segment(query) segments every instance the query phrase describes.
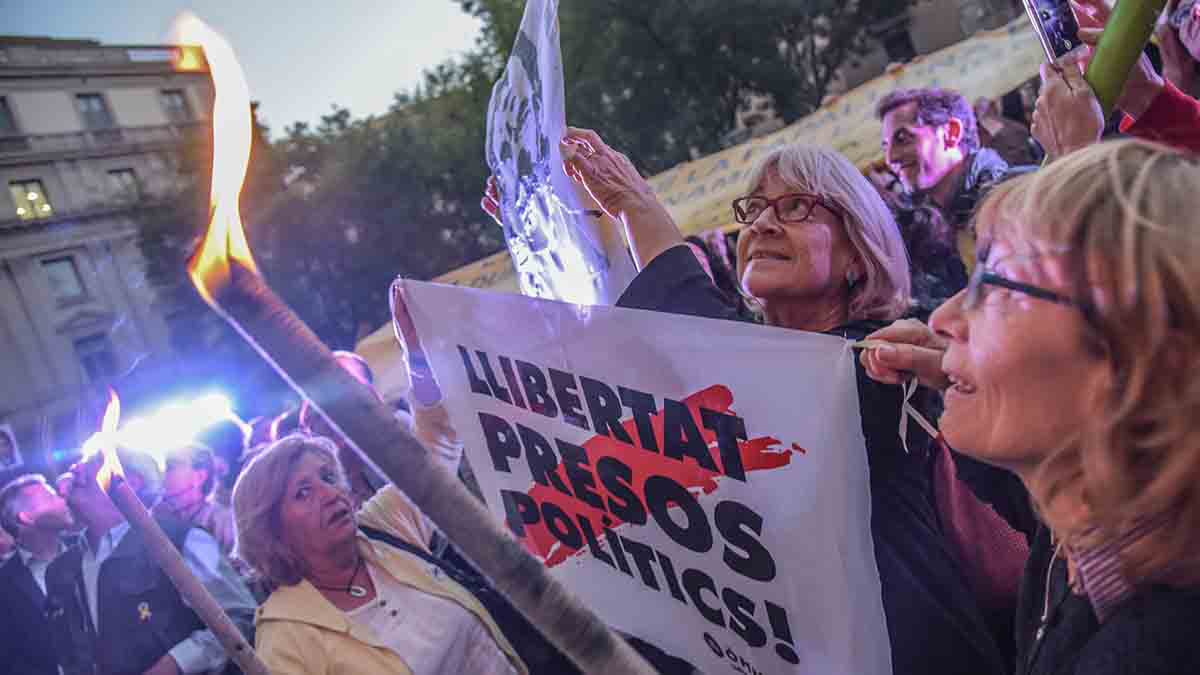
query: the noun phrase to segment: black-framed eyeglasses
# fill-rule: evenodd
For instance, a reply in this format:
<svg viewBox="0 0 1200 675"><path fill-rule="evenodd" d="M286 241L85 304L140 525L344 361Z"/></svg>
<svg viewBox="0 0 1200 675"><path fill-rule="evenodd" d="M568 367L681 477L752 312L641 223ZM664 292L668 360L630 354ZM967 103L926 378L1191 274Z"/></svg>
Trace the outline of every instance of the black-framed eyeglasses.
<svg viewBox="0 0 1200 675"><path fill-rule="evenodd" d="M995 286L1022 293L1040 299L1081 309L1085 312L1089 311L1085 304L1063 294L1038 286L1016 281L987 270L981 263L975 269L968 283L962 306L965 311L975 308L982 302L985 293L984 286Z"/></svg>
<svg viewBox="0 0 1200 675"><path fill-rule="evenodd" d="M777 220L783 223L794 223L808 220L816 206L821 205L841 220L843 211L835 202L819 195L804 193L790 193L771 199L761 196L750 196L737 199L732 202L735 219L740 224L752 224L768 209L773 209Z"/></svg>
<svg viewBox="0 0 1200 675"><path fill-rule="evenodd" d="M1195 8L1196 0L1183 0L1170 15L1167 21L1168 25L1177 30L1181 29L1184 23L1186 23Z"/></svg>

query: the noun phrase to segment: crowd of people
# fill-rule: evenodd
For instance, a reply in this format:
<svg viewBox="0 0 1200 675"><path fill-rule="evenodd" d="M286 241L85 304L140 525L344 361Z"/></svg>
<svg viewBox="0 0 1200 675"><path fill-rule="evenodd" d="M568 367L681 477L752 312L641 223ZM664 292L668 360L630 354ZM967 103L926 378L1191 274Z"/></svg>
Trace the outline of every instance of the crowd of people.
<svg viewBox="0 0 1200 675"><path fill-rule="evenodd" d="M856 378L870 473L871 527L894 673L995 674L1200 672L1200 445L1200 395L1190 366L1200 361L1200 237L1187 220L1200 210L1200 103L1190 95L1200 51L1200 2L1174 2L1160 44L1161 69L1143 55L1119 99L1120 129L1112 129L1082 73L1090 52L1086 48L1045 66L1028 130L993 107L941 89L895 91L877 104L884 163L866 175L831 148L790 145L766 153L731 207L738 234L685 238L633 164L592 130L570 129L563 140L566 174L581 182L603 211L623 222L638 273L617 306L821 332L870 345L859 355ZM126 479L202 582L275 673L567 673L579 672L495 591L413 503L343 442L316 411L306 407L244 424L230 419L158 457L120 449ZM146 546L96 480L103 458L94 454L58 476L24 475L1 488L0 661L7 672L33 675L215 673L236 670L219 643L149 556ZM412 385L396 416L437 460L479 495L398 284L391 291L395 327ZM897 436L907 398L900 386L915 378L924 387L910 403L940 425L938 438ZM1076 3L1082 41L1094 45L1108 17L1103 2ZM692 666L630 636L624 637L662 673L690 673ZM365 386L374 388L370 367L353 353L337 353L340 364ZM495 216L498 196L491 185L483 207Z"/></svg>

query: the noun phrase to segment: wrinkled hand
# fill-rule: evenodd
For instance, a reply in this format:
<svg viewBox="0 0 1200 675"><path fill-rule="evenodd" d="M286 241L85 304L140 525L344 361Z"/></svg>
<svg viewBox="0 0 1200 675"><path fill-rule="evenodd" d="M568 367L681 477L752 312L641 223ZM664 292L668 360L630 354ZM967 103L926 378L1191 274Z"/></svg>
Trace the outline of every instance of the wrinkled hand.
<svg viewBox="0 0 1200 675"><path fill-rule="evenodd" d="M1048 156L1053 159L1099 141L1104 130L1105 120L1103 110L1077 64L1081 54L1077 51L1065 55L1054 65L1043 63L1041 67L1042 86L1034 111L1031 126L1031 133L1045 149Z"/></svg>
<svg viewBox="0 0 1200 675"><path fill-rule="evenodd" d="M902 319L867 336L866 340L881 340L892 344L880 347L864 349L858 356L870 378L886 384L901 384L914 375L922 385L939 390L945 390L950 384L941 367L942 356L946 348L946 341L937 335L924 323L911 319Z"/></svg>
<svg viewBox="0 0 1200 675"><path fill-rule="evenodd" d="M498 185L495 176L489 176L485 185L485 191L481 201L481 208L499 225L504 226L500 214L500 195Z"/></svg>
<svg viewBox="0 0 1200 675"><path fill-rule="evenodd" d="M600 207L611 217L620 219L626 212L655 207L658 203L649 185L625 155L614 150L605 144L596 132L585 129L569 128L562 141L565 170L568 176L582 183Z"/></svg>
<svg viewBox="0 0 1200 675"><path fill-rule="evenodd" d="M1157 73L1149 59L1143 52L1132 69L1123 91L1116 103L1117 108L1136 120L1146 111L1165 85L1162 76ZM1104 0L1071 0L1072 8L1079 26L1078 36L1087 48L1082 57L1078 59L1079 67L1085 69L1091 58L1093 50L1098 43L1111 12Z"/></svg>
<svg viewBox="0 0 1200 675"><path fill-rule="evenodd" d="M181 671L178 665L170 654L164 654L158 661L143 673L143 675L181 675Z"/></svg>

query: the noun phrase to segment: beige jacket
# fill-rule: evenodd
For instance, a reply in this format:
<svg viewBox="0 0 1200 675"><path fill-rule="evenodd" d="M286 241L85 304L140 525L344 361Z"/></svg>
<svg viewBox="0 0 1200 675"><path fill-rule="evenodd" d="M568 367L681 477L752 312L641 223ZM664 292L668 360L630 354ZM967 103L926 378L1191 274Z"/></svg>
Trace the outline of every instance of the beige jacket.
<svg viewBox="0 0 1200 675"><path fill-rule="evenodd" d="M411 670L402 657L385 647L383 641L370 629L354 624L306 580L296 585L279 588L270 595L256 613L256 650L274 675L337 675L410 674ZM498 644L521 674L529 672L488 613L468 591L445 577L434 579L416 559L382 542L371 540L360 533L358 545L365 558L404 585L456 602L479 617ZM389 484L361 507L358 516L358 524L383 530L426 549L431 532L430 523L399 490Z"/></svg>

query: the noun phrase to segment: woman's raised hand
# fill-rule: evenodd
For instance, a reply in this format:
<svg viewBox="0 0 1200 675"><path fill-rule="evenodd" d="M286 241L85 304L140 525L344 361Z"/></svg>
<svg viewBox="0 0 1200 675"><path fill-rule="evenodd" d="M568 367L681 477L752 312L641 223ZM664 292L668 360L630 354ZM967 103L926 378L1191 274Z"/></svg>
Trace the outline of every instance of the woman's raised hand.
<svg viewBox="0 0 1200 675"><path fill-rule="evenodd" d="M581 182L599 205L609 216L619 219L628 212L657 207L657 201L649 185L626 156L608 146L595 131L569 127L562 141L565 170L568 176Z"/></svg>
<svg viewBox="0 0 1200 675"><path fill-rule="evenodd" d="M612 149L592 130L569 128L562 141L564 169L568 176L582 183L594 200L606 214L624 224L628 241L639 270L644 268L655 258L667 249L683 243L683 238L670 214L657 199L650 186L625 155Z"/></svg>
<svg viewBox="0 0 1200 675"><path fill-rule="evenodd" d="M950 385L941 367L942 356L947 344L925 324L914 319L902 319L867 336L866 340L884 342L889 344L864 348L859 357L869 376L878 381L889 384L901 384L915 374L922 385L941 391Z"/></svg>

